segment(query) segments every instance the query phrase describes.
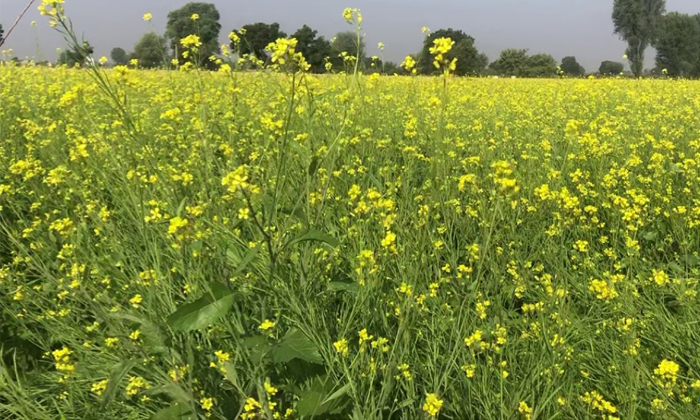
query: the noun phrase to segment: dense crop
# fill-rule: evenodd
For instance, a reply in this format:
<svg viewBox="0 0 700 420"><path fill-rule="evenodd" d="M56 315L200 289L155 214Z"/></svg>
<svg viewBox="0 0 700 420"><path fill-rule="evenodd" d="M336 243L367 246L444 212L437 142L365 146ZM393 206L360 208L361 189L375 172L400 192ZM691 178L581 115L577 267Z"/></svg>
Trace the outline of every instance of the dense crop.
<svg viewBox="0 0 700 420"><path fill-rule="evenodd" d="M505 80L406 77L312 76L304 74L137 71L121 68L104 73L109 89L87 77L87 70L0 67L0 335L3 365L0 369L0 418L77 419L149 418L161 409L160 418L355 418L649 418L697 418L700 369L698 320L700 196L700 84L679 81Z"/></svg>

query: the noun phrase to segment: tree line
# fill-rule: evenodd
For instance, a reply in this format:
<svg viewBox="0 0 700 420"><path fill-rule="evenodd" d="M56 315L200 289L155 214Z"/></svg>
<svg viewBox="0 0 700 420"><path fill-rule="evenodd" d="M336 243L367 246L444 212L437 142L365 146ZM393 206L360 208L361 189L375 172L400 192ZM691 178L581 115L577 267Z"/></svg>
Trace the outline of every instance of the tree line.
<svg viewBox="0 0 700 420"><path fill-rule="evenodd" d="M279 23L256 22L231 31L229 48L240 57L249 58L243 65L254 67L264 65L269 58L266 46L279 38L291 37L297 40L296 52L302 52L313 73L344 70L348 61L359 57L359 67L366 73L405 74L411 72L428 75L439 71L433 66L429 50L436 38L450 38L456 42L446 58L457 58L455 75L495 75L525 77L549 77L557 75L584 76L587 72L574 56L565 57L559 64L550 54L529 54L528 49L506 49L493 61L477 49L474 38L461 30L449 28L428 33L419 52L409 56L414 66L410 69L382 58L383 45L379 44L380 55L367 56L365 42L361 37L359 43L355 32L340 32L328 40L306 24L289 35L281 30ZM647 74L687 77L700 77L700 14L691 15L677 12L666 13L665 0L613 0L612 19L615 33L628 44L625 56L635 77ZM202 67L215 69L221 61L216 59L220 53L219 36L221 30L220 15L213 3L193 2L169 13L165 34L145 33L130 53L119 47L112 49L110 56L114 64L125 65L137 59L139 67L149 68L166 67L171 63L178 64L194 60ZM62 51L57 63L71 65L80 64L92 54L93 48L86 42L82 49ZM192 34L198 34L202 44L197 57L187 57L180 45L180 40ZM617 75L624 72L623 62L605 60L596 71L603 75ZM657 51L655 69L644 71L645 50L652 45ZM0 24L0 39L3 32Z"/></svg>

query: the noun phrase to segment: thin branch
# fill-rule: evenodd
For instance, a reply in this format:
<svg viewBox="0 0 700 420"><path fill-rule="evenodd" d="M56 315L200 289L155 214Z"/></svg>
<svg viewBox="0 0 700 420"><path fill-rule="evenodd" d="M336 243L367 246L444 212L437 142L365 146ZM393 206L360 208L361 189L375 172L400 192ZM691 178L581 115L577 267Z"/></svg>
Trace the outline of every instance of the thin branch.
<svg viewBox="0 0 700 420"><path fill-rule="evenodd" d="M6 34L3 38L0 38L0 48L3 45L19 22L26 13L31 6L36 0L30 0L30 1L19 16L17 18Z"/></svg>

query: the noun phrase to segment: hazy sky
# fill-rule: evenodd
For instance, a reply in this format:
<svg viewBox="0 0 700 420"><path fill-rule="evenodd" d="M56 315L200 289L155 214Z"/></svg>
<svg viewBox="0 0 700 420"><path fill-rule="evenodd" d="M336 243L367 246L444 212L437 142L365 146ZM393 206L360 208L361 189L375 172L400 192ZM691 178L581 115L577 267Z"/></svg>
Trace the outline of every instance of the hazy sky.
<svg viewBox="0 0 700 420"><path fill-rule="evenodd" d="M338 31L352 29L341 17L342 10L347 6L361 8L364 18L363 27L369 54L378 53L376 46L381 40L386 46L385 59L401 62L403 57L420 49L422 40L421 27L427 26L434 30L449 27L463 30L475 38L477 47L488 55L492 62L504 48L529 48L531 53L549 53L558 60L572 54L589 71L596 70L602 60L622 61L625 45L612 32L611 13L613 0L313 0L213 0L221 14L222 43L231 29L253 22L278 22L288 34L306 23L330 39ZM153 13L156 32L164 32L168 12L185 4L188 0L66 0L66 11L73 20L75 28L95 47L96 56L108 55L111 49L118 46L130 51L143 33L150 30L150 24L141 20L145 12ZM35 3L2 49L12 48L20 58L42 56L52 60L56 58L56 48L65 45L60 35L48 27L47 19L39 15ZM29 0L0 0L0 21L6 32ZM667 0L667 10L700 14L700 0ZM654 51L647 51L647 67L653 66ZM32 19L38 22L36 29L31 26Z"/></svg>

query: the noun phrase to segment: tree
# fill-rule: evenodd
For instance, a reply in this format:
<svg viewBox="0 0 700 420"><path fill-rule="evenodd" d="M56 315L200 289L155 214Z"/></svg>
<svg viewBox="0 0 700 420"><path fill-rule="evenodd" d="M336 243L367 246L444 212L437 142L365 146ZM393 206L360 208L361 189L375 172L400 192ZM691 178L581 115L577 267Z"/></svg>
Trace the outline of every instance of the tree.
<svg viewBox="0 0 700 420"><path fill-rule="evenodd" d="M642 76L645 50L655 39L660 21L665 11L665 0L614 0L612 18L614 26L614 32L627 42L628 46L626 52L633 74L637 77Z"/></svg>
<svg viewBox="0 0 700 420"><path fill-rule="evenodd" d="M94 53L94 48L88 43L90 42L84 41L81 46L73 46L70 50L66 50L62 51L60 55L57 63L69 66L84 65L88 58Z"/></svg>
<svg viewBox="0 0 700 420"><path fill-rule="evenodd" d="M475 39L462 31L449 28L435 31L425 38L423 47L418 57L418 67L420 72L424 74L431 74L441 71L433 65L433 58L430 53L430 49L433 45L435 39L442 38L451 38L455 43L451 50L446 54L446 58L451 61L452 59L457 58L456 67L454 74L461 75L482 73L485 68L488 64L488 57L484 54L480 53L475 46Z"/></svg>
<svg viewBox="0 0 700 420"><path fill-rule="evenodd" d="M585 69L579 64L574 56L569 56L564 58L563 58L560 66L562 71L567 75L576 76L581 76L585 75Z"/></svg>
<svg viewBox="0 0 700 420"><path fill-rule="evenodd" d="M488 66L498 74L508 76L525 76L528 65L528 49L507 49L502 51L498 59L492 63Z"/></svg>
<svg viewBox="0 0 700 420"><path fill-rule="evenodd" d="M317 31L305 25L296 31L291 37L297 39L296 52L301 52L307 62L311 67L310 71L317 73L321 73L325 71L325 59L331 55L331 43L323 37L317 37Z"/></svg>
<svg viewBox="0 0 700 420"><path fill-rule="evenodd" d="M667 74L671 76L688 76L694 73L700 63L700 18L676 12L671 12L664 17L660 24L657 38L653 44L657 51L656 62L657 67L667 70Z"/></svg>
<svg viewBox="0 0 700 420"><path fill-rule="evenodd" d="M345 32L338 32L331 42L331 52L334 54L340 54L344 52L351 56L358 56L358 46L357 33L350 31ZM360 38L359 45L359 56L361 61L365 58L366 50L366 46L363 38Z"/></svg>
<svg viewBox="0 0 700 420"><path fill-rule="evenodd" d="M2 24L0 24L0 43L2 43L4 34L4 30L3 29Z"/></svg>
<svg viewBox="0 0 700 420"><path fill-rule="evenodd" d="M526 61L524 75L528 77L551 77L557 74L557 62L550 54L536 54L535 55L528 57Z"/></svg>
<svg viewBox="0 0 700 420"><path fill-rule="evenodd" d="M618 75L623 72L624 66L622 63L610 61L603 61L599 68L599 73L605 75Z"/></svg>
<svg viewBox="0 0 700 420"><path fill-rule="evenodd" d="M120 48L121 47L116 47L111 50L110 56L113 62L117 65L125 65L129 62L128 56L124 49Z"/></svg>
<svg viewBox="0 0 700 420"><path fill-rule="evenodd" d="M243 26L240 31L233 31L241 38L240 47L240 54L252 54L260 60L264 61L268 58L265 49L270 43L275 41L280 38L287 38L286 33L280 30L280 25L276 23L269 24L261 22L250 24ZM236 48L233 44L231 48Z"/></svg>
<svg viewBox="0 0 700 420"><path fill-rule="evenodd" d="M135 45L132 57L138 59L140 67L149 68L154 68L164 65L167 59L168 52L165 39L154 32L150 32L143 35L139 42Z"/></svg>
<svg viewBox="0 0 700 420"><path fill-rule="evenodd" d="M344 54L348 57L357 57L359 48L359 56L360 64L365 63L366 59L365 53L366 49L365 43L363 38L360 38L358 47L357 33L350 31L346 32L340 32L331 40L331 61L335 67L344 67L344 61L341 56Z"/></svg>
<svg viewBox="0 0 700 420"><path fill-rule="evenodd" d="M197 54L199 64L207 66L211 63L209 57L215 54L219 49L218 40L221 24L219 23L220 15L214 4L198 2L190 2L181 8L170 12L168 18L165 35L171 42L171 47L176 53L181 63L185 61L182 54L183 50L180 40L190 35L198 35L202 44ZM192 18L197 15L197 19Z"/></svg>

